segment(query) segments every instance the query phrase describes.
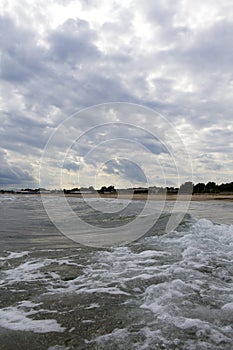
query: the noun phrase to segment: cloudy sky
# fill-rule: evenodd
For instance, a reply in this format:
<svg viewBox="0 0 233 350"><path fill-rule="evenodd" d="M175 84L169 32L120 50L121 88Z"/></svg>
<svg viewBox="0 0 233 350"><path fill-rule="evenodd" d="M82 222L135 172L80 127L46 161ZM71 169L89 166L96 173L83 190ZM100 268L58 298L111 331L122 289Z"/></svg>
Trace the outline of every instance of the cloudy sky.
<svg viewBox="0 0 233 350"><path fill-rule="evenodd" d="M0 171L0 188L37 187L41 185L55 188L111 184L121 187L135 185L177 185L191 178L195 182L212 180L219 183L232 181L233 111L233 6L231 0L173 0L128 0L124 1L98 0L2 0L0 6L1 78Z"/></svg>

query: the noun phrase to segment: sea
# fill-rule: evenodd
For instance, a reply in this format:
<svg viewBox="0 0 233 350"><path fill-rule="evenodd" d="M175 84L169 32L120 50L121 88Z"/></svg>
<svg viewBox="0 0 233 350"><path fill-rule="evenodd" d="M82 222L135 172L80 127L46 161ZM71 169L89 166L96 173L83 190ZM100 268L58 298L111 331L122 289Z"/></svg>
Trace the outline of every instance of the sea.
<svg viewBox="0 0 233 350"><path fill-rule="evenodd" d="M145 201L133 201L106 199L93 199L88 202L81 198L73 197L67 198L67 202L75 215L92 227L88 235L94 235L94 240L85 245L80 237L85 237L86 231L82 233L83 226L77 222L71 233L77 232L77 239L60 230L45 208L45 203L39 195L16 195L2 194L0 198L0 350L79 350L83 349L132 350L229 350L233 348L233 202L212 200L182 203L173 215L174 202L166 202L161 211L161 202L154 201L148 213L143 212ZM122 238L126 232L127 240L109 242L105 245L100 232L112 233L116 226ZM47 195L45 199L54 210L59 207L59 196ZM176 227L166 228L171 215L180 218ZM136 236L129 237L129 229L138 231ZM104 205L108 210L98 210L98 205ZM149 226L147 215L154 224ZM129 226L136 220L136 226ZM96 244L98 236L100 244ZM75 225L71 219L70 225Z"/></svg>

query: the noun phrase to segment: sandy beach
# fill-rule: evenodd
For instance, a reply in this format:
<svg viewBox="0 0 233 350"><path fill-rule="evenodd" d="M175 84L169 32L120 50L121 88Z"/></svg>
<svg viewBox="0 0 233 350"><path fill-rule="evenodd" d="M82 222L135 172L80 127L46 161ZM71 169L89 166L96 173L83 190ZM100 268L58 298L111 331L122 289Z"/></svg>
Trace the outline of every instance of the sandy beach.
<svg viewBox="0 0 233 350"><path fill-rule="evenodd" d="M177 200L182 201L199 201L218 200L222 200L233 201L233 194L197 194L191 195L193 196L183 194L179 195L174 194L174 195L168 194L170 195L152 194L129 194L131 193L125 194L120 193L118 194L66 194L66 196L72 197L76 197L81 198L79 197L90 198L108 198L115 199L138 200L160 200L158 201L164 200L173 201Z"/></svg>

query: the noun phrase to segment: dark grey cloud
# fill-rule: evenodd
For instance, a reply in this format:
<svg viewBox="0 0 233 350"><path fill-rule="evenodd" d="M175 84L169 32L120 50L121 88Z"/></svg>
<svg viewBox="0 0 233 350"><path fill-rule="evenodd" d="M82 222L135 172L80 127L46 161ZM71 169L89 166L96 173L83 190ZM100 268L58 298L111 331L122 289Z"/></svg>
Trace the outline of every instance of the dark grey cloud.
<svg viewBox="0 0 233 350"><path fill-rule="evenodd" d="M80 165L76 163L72 162L65 161L63 165L63 168L69 171L78 171L80 169Z"/></svg>
<svg viewBox="0 0 233 350"><path fill-rule="evenodd" d="M151 138L147 137L149 138L145 140L138 140L144 147L154 154L167 153L168 153L167 149L166 148L162 143L157 140L153 139L155 138Z"/></svg>
<svg viewBox="0 0 233 350"><path fill-rule="evenodd" d="M88 153L95 149L97 153L102 151L104 147L110 149L111 147L115 148L119 150L122 145L122 149L127 145L129 145L125 147L133 148L137 147L143 151L157 155L164 153L169 153L165 145L154 135L148 130L140 128L135 125L124 123L114 122L116 123L104 123L93 128L83 134L73 143L72 148L80 156L88 156ZM95 112L98 114L98 111Z"/></svg>
<svg viewBox="0 0 233 350"><path fill-rule="evenodd" d="M50 45L51 53L50 53L52 58L57 59L62 62L67 61L71 63L77 64L87 60L88 57L88 62L101 58L101 54L96 46L95 47L94 41L96 38L96 33L90 29L88 22L83 20L77 19L78 20L69 19L60 27L49 34L48 41Z"/></svg>
<svg viewBox="0 0 233 350"><path fill-rule="evenodd" d="M1 146L9 150L13 150L23 154L27 154L27 150L31 155L32 154L39 156L46 144L49 136L49 132L46 128L46 123L32 118L28 115L21 114L23 113L16 110L15 114L11 113L2 114L3 127L0 130Z"/></svg>
<svg viewBox="0 0 233 350"><path fill-rule="evenodd" d="M221 163L217 163L214 158L211 154L205 154L198 157L199 161L205 168L207 170L221 171L222 168L223 170L223 165Z"/></svg>
<svg viewBox="0 0 233 350"><path fill-rule="evenodd" d="M232 67L233 55L233 49L231 44L232 38L233 23L225 20L221 20L214 24L209 28L202 31L194 38L194 42L184 51L184 57L189 67L195 68L193 69L198 72L204 71L205 73L214 70L214 74L223 73L223 71L228 71L229 67Z"/></svg>
<svg viewBox="0 0 233 350"><path fill-rule="evenodd" d="M38 37L36 33L29 28L25 29L16 24L10 16L0 16L0 43L2 52L1 59L1 70L0 77L5 80L15 82L22 82L34 77L37 75L42 73L43 69L44 50L37 43Z"/></svg>
<svg viewBox="0 0 233 350"><path fill-rule="evenodd" d="M144 184L148 183L145 175L142 169L135 163L126 159L119 159L117 160L111 160L106 163L105 164L103 168L104 172L108 173L106 174L117 175L123 178L132 183L132 184L136 182Z"/></svg>

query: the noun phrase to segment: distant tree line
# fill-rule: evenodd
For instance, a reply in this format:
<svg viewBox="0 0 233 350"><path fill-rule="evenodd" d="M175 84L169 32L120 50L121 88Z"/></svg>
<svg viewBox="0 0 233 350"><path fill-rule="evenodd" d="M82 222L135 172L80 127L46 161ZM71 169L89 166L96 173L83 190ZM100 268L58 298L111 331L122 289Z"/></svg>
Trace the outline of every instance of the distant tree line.
<svg viewBox="0 0 233 350"><path fill-rule="evenodd" d="M233 182L227 183L223 183L219 185L214 182L210 181L207 183L200 183L194 184L190 181L187 181L179 187L160 187L152 186L154 187L145 188L141 187L135 188L122 189L116 190L114 186L102 186L99 190L95 190L93 186L86 188L83 187L79 188L76 187L71 189L55 190L47 190L43 188L34 189L28 188L22 189L18 191L0 189L0 193L14 193L25 194L29 193L34 194L38 194L47 192L52 193L56 193L63 192L66 194L78 193L82 194L89 193L97 193L104 194L122 192L144 193L156 194L164 193L171 194L175 194L179 193L184 194L188 194L223 193L233 193Z"/></svg>
<svg viewBox="0 0 233 350"><path fill-rule="evenodd" d="M229 192L233 192L233 182L229 183L223 183L219 185L214 182L208 182L207 184L201 183L197 183L197 184L193 186L193 193L220 193L225 192L223 193Z"/></svg>
<svg viewBox="0 0 233 350"><path fill-rule="evenodd" d="M102 194L106 193L110 193L113 194L117 192L115 188L113 187L115 186L110 185L112 186L105 187L107 186L102 186L100 190L98 190L98 193Z"/></svg>
<svg viewBox="0 0 233 350"><path fill-rule="evenodd" d="M233 182L229 183L223 183L219 185L214 182L210 181L207 183L200 183L194 184L190 181L183 183L180 187L168 187L164 188L162 187L158 188L158 189L157 193L178 194L178 193L183 194L205 194L214 193L212 194L219 193L233 193Z"/></svg>
<svg viewBox="0 0 233 350"><path fill-rule="evenodd" d="M233 193L233 182L229 183L223 183L219 185L214 182L210 181L207 183L198 183L194 185L191 181L188 181L181 185L179 188L169 187L166 188L166 192L169 194L183 193L185 194L189 193L190 194L197 194L214 193L212 194L219 193Z"/></svg>

